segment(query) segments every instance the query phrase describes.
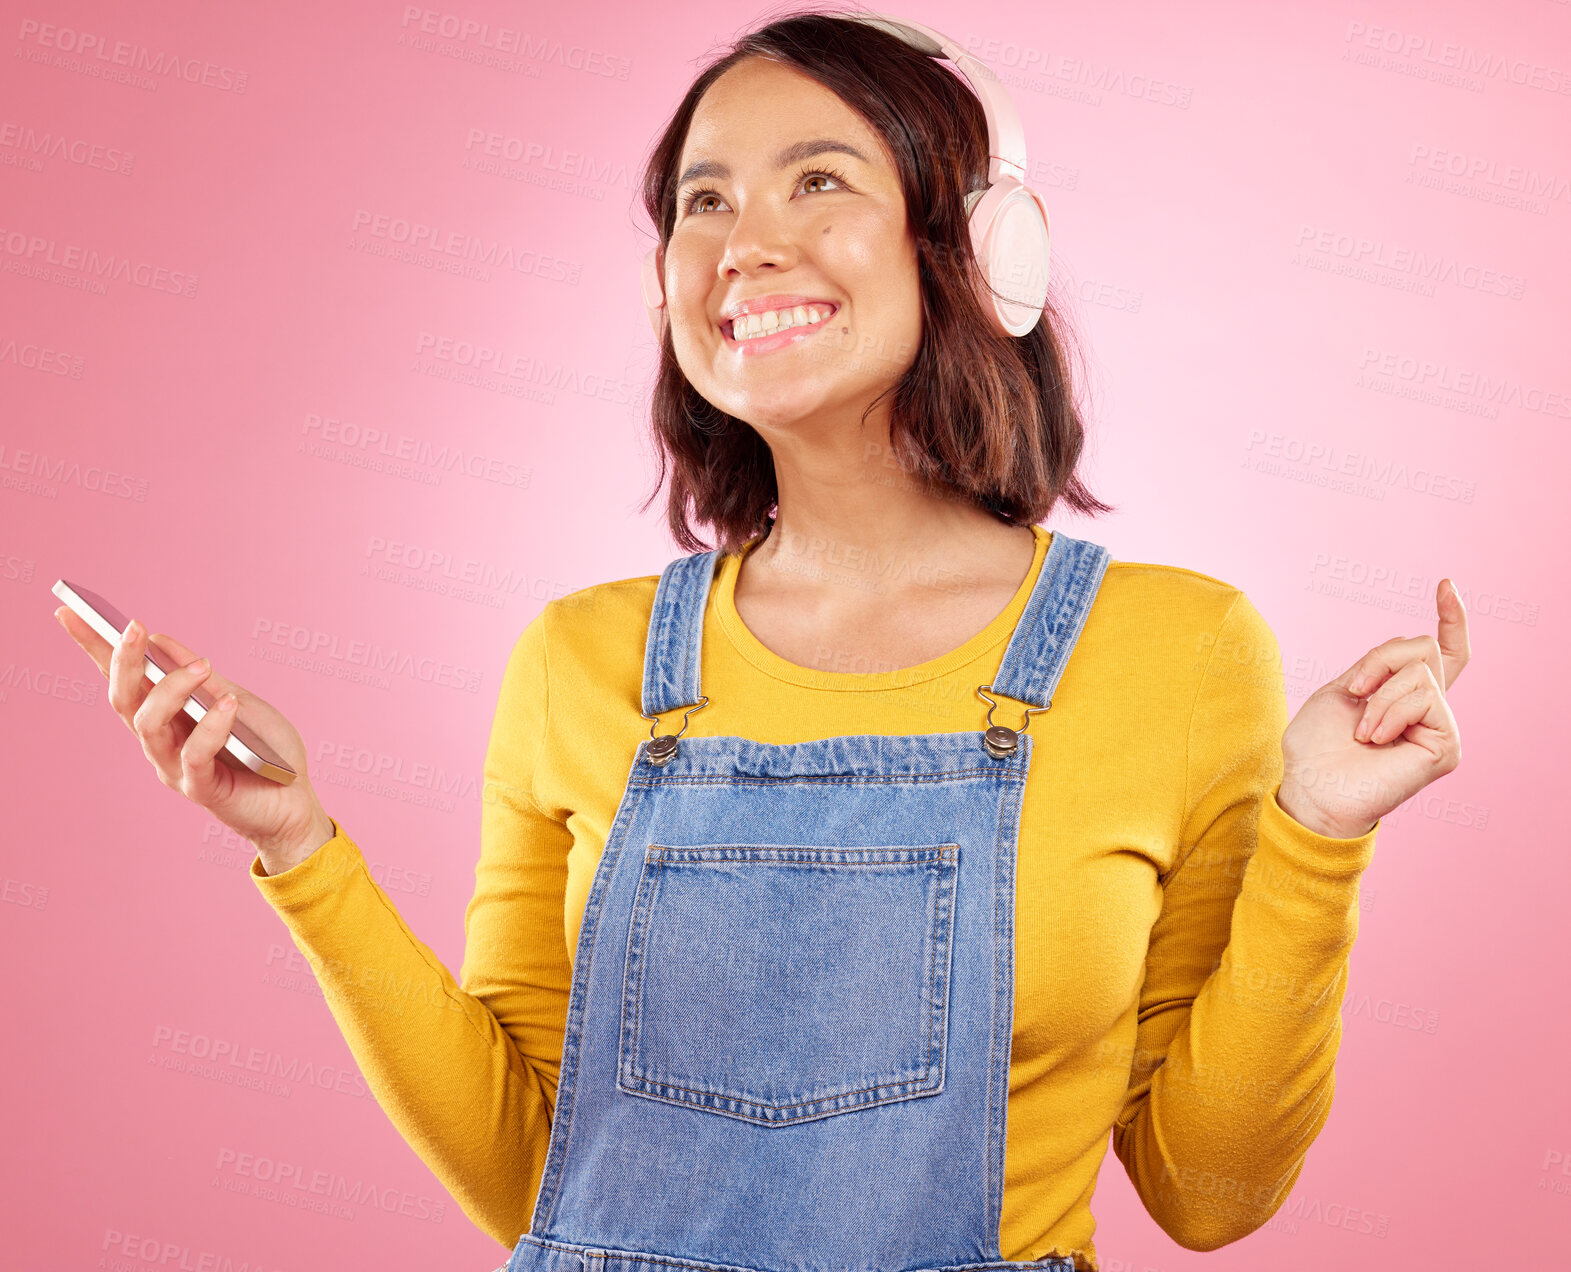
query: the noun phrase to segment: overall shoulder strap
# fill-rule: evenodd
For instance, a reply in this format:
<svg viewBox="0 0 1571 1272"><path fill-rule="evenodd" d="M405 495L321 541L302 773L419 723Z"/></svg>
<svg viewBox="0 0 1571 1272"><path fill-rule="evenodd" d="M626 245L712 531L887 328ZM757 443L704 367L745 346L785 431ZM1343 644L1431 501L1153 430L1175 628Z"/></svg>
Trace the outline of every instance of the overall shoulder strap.
<svg viewBox="0 0 1571 1272"><path fill-rule="evenodd" d="M1097 594L1110 559L1108 548L1096 543L1075 539L1055 531L1032 593L1008 645L992 688L998 693L1037 707L1047 707L1062 675Z"/></svg>
<svg viewBox="0 0 1571 1272"><path fill-rule="evenodd" d="M642 689L642 710L650 716L695 704L701 700L700 669L703 621L718 551L712 550L674 559L664 568L657 588L647 634Z"/></svg>

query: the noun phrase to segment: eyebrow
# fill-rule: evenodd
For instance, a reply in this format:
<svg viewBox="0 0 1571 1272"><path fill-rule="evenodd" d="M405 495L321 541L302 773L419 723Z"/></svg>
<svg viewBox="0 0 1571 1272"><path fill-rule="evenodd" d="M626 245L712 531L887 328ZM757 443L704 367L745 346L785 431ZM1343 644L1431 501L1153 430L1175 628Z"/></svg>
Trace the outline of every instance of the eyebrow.
<svg viewBox="0 0 1571 1272"><path fill-rule="evenodd" d="M796 142L783 148L774 158L777 170L824 153L845 153L866 164L872 163L862 152L848 143L830 138L820 138ZM708 159L694 162L682 174L678 182L678 188L693 180L704 178L728 178L732 175L728 165Z"/></svg>

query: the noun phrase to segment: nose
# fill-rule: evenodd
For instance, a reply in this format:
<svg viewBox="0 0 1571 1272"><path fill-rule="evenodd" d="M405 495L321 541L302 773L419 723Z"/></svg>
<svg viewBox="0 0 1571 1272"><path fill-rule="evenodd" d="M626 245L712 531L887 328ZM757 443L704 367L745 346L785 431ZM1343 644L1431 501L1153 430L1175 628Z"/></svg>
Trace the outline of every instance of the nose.
<svg viewBox="0 0 1571 1272"><path fill-rule="evenodd" d="M718 267L720 279L728 281L740 276L773 272L789 268L797 262L799 250L785 217L766 205L754 203L736 216Z"/></svg>

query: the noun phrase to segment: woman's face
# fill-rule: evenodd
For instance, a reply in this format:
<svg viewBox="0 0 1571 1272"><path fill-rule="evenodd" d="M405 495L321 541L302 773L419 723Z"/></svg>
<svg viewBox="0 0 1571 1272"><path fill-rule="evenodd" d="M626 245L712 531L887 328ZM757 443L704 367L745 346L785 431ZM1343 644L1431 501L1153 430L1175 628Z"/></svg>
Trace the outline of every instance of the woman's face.
<svg viewBox="0 0 1571 1272"><path fill-rule="evenodd" d="M675 355L690 383L713 405L764 432L786 430L803 421L857 419L867 404L900 378L914 360L922 329L917 257L898 178L877 134L833 92L803 74L768 59L749 57L714 82L697 106L680 159L676 217L664 255L665 290ZM778 330L767 314L759 324L767 334L751 337L732 323L739 306L773 309L780 323L808 321L796 329Z"/></svg>

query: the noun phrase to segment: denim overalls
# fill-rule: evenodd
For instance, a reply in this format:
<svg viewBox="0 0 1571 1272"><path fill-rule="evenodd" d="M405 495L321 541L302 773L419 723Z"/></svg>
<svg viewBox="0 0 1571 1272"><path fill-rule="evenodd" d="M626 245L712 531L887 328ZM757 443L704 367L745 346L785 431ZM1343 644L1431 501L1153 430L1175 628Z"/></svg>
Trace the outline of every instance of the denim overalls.
<svg viewBox="0 0 1571 1272"><path fill-rule="evenodd" d="M1014 871L1031 737L999 725L967 732L898 736L862 734L773 746L738 737L659 736L640 745L587 897L575 959L548 1155L529 1231L520 1237L504 1272L675 1272L679 1269L778 1272L869 1272L1009 1268L1073 1272L1072 1260L1002 1261L999 1246L1014 994ZM1110 557L1106 547L1056 534L989 692L1046 710L1090 610ZM701 708L700 639L717 552L673 560L658 583L646 644L642 696L644 718Z"/></svg>

